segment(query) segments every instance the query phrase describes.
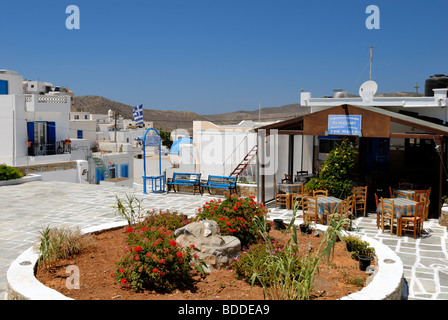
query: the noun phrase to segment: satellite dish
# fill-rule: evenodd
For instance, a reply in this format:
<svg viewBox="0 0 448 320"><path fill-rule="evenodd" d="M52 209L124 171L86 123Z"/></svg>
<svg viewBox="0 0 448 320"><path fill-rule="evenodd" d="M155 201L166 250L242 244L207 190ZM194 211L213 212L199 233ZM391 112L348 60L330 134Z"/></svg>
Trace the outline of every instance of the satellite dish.
<svg viewBox="0 0 448 320"><path fill-rule="evenodd" d="M367 97L372 97L376 94L378 87L377 83L375 81L371 80L364 82L361 86L359 90L359 95L364 98Z"/></svg>

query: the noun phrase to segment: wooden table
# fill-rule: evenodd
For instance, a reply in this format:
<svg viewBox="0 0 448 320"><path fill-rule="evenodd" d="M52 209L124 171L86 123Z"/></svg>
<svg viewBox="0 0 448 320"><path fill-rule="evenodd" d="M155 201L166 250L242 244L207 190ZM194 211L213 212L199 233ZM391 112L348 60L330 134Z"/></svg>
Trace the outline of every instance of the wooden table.
<svg viewBox="0 0 448 320"><path fill-rule="evenodd" d="M414 216L415 211L417 202L409 199L401 198L383 198L383 201L388 201L393 200L394 204L394 210L395 216L398 220L402 217L410 217ZM377 211L378 214L381 214L381 202L378 206Z"/></svg>
<svg viewBox="0 0 448 320"><path fill-rule="evenodd" d="M301 193L303 188L303 183L293 183L289 184L279 184L278 187L278 192L281 193L292 194L297 193Z"/></svg>
<svg viewBox="0 0 448 320"><path fill-rule="evenodd" d="M399 198L403 198L403 195L399 194L396 194L395 191L397 191L403 194L405 198L412 200L414 199L414 196L415 190L404 190L400 189L398 190L394 190L394 197Z"/></svg>
<svg viewBox="0 0 448 320"><path fill-rule="evenodd" d="M334 197L328 196L317 196L318 215L322 217L322 221L326 221L326 216L327 214L331 214L338 210L337 209L338 204L343 200Z"/></svg>

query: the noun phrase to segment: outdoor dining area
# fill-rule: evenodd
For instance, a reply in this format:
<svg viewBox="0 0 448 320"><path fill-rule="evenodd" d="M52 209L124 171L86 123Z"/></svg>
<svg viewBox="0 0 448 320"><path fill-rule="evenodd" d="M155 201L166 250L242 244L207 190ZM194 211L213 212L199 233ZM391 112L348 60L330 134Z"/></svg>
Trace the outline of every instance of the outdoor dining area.
<svg viewBox="0 0 448 320"><path fill-rule="evenodd" d="M305 189L306 182L292 181L286 174L285 177L275 188L274 202L275 208L285 208L288 210L293 210L295 205L301 209L298 217L302 217L303 221L317 224L318 223L326 225L333 218L334 220L345 219L350 219L350 223L356 217L367 215L367 204L368 186L357 186L353 187L352 194L343 200L329 195L327 190L315 190L309 191ZM425 189L413 189L413 184L403 184L399 185L396 189L389 188L389 197L379 197L374 193L375 198L377 221L377 227L385 233L388 228L388 232L393 233L400 237L406 232L410 232L414 238L421 236L423 228L423 223L428 217L431 188Z"/></svg>
<svg viewBox="0 0 448 320"><path fill-rule="evenodd" d="M351 195L344 199L340 199L333 196L329 196L328 190L317 190L309 191L305 190L306 181L300 182L299 181L291 182L287 174L283 180L275 189L274 204L276 208L280 207L284 207L288 210L292 210L296 204L301 209L303 220L316 223L327 224L330 218L337 220L343 218L347 218L352 220L354 216L361 214L365 217L367 206L367 186L354 187Z"/></svg>
<svg viewBox="0 0 448 320"><path fill-rule="evenodd" d="M429 211L431 188L425 189L413 189L413 184L401 183L398 189L389 188L390 194L390 198L379 198L375 193L375 198L377 210L377 227L384 231L387 226L392 234L396 231L397 236L402 236L404 231L411 231L415 240L417 236L421 236L423 229L423 222L427 220Z"/></svg>

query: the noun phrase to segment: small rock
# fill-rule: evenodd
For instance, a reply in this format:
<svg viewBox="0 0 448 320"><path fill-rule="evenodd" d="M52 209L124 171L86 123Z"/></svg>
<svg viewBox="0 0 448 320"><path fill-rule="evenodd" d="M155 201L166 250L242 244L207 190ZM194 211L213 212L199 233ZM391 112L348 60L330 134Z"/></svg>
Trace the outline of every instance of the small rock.
<svg viewBox="0 0 448 320"><path fill-rule="evenodd" d="M117 296L113 296L112 299L116 299L121 298L121 295L115 295Z"/></svg>

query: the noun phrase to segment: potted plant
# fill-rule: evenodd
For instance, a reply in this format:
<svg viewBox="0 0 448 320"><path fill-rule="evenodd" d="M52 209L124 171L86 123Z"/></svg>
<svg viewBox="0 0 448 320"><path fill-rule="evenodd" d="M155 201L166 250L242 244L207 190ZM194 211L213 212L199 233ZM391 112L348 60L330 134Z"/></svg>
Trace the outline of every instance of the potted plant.
<svg viewBox="0 0 448 320"><path fill-rule="evenodd" d="M309 222L307 221L305 221L299 225L300 229L302 234L307 234L311 233L311 227L310 229Z"/></svg>

